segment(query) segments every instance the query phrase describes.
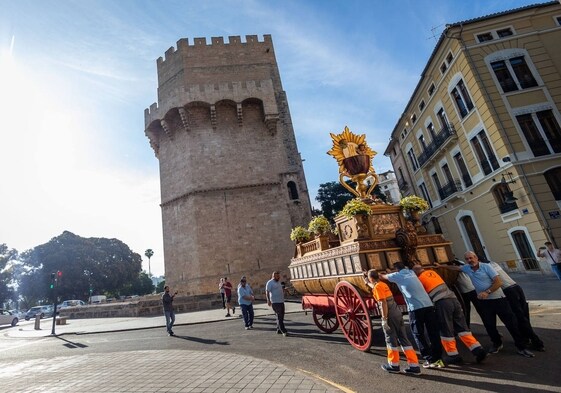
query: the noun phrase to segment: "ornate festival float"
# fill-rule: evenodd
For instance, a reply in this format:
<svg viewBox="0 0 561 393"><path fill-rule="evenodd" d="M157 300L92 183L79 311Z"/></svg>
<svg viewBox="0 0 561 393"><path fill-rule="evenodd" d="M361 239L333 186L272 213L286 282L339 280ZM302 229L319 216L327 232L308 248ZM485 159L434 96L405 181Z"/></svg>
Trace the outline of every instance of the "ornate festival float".
<svg viewBox="0 0 561 393"><path fill-rule="evenodd" d="M399 205L386 204L371 193L379 182L371 161L376 154L368 145L364 134L356 135L346 127L341 134L330 134L333 142L333 148L327 153L336 159L339 167L339 182L357 198L350 200L335 220L335 227L331 234L329 222L322 216L312 219L308 229L301 227L294 228L290 238L296 242L296 253L289 266L292 286L302 295L303 309L312 311L314 322L322 332L332 333L340 326L350 345L365 352L371 346L373 329L372 320L379 317L380 313L369 288L363 281L363 270L375 269L383 273L392 269L394 263L400 261L410 265L419 264L436 268L453 260L450 244L441 234L427 234L425 228L420 225L419 214L428 208L427 202L416 196L403 197ZM445 269L437 269L450 287L455 281L458 273ZM397 286L391 284L394 297L405 313L406 307ZM351 188L345 179L350 179L356 186Z"/></svg>

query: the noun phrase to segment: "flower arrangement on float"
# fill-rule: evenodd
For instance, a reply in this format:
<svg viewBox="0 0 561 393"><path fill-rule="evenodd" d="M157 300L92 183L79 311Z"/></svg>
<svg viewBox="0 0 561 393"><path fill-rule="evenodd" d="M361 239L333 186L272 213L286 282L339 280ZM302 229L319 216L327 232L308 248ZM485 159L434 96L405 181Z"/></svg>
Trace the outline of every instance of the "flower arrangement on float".
<svg viewBox="0 0 561 393"><path fill-rule="evenodd" d="M429 209L429 203L424 199L415 195L411 195L403 198L400 200L399 204L403 209L410 212L416 212L420 213L425 211Z"/></svg>
<svg viewBox="0 0 561 393"><path fill-rule="evenodd" d="M308 231L316 235L328 235L331 231L331 225L328 219L322 215L320 215L313 218L309 223L308 227Z"/></svg>
<svg viewBox="0 0 561 393"><path fill-rule="evenodd" d="M299 243L307 241L311 238L311 233L305 228L301 226L297 226L292 229L292 230L290 234L290 239L294 242Z"/></svg>
<svg viewBox="0 0 561 393"><path fill-rule="evenodd" d="M371 206L363 201L359 198L355 198L348 201L345 205L341 211L341 214L345 215L347 218L351 219L355 216L361 214L370 215L372 212Z"/></svg>

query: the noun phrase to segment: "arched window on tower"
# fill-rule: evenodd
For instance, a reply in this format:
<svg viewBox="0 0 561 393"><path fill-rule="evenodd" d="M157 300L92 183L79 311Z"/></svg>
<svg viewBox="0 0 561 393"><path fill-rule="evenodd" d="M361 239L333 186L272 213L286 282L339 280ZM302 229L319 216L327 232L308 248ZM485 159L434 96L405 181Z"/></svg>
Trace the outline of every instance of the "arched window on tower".
<svg viewBox="0 0 561 393"><path fill-rule="evenodd" d="M287 184L288 191L289 195L289 198L292 200L298 200L299 198L297 187L294 181L289 181Z"/></svg>

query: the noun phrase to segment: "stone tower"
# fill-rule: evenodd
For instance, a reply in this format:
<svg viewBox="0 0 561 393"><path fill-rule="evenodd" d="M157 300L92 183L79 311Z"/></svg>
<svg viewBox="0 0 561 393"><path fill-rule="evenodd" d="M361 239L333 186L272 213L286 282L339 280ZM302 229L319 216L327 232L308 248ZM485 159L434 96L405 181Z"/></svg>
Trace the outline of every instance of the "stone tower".
<svg viewBox="0 0 561 393"><path fill-rule="evenodd" d="M270 34L261 43L255 35L248 35L243 43L239 36L231 36L227 44L222 37L214 37L209 45L204 38L195 38L192 45L185 39L178 40L176 51L173 47L157 60L158 84L158 101L145 110L145 132L159 161L166 283L188 295L215 294L220 277L229 276L234 286L242 275L246 275L253 288L262 288L273 270L280 270L288 275L287 267L294 254L294 244L288 239L292 227L307 224L311 217L311 207L301 159L297 147L286 96L283 90Z"/></svg>

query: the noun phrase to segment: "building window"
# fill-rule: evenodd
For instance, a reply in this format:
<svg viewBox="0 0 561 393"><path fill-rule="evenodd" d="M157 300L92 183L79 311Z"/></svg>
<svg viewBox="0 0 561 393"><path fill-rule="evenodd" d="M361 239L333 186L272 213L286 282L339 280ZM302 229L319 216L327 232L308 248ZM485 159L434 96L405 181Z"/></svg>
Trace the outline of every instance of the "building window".
<svg viewBox="0 0 561 393"><path fill-rule="evenodd" d="M416 114L414 114L411 116L411 121L413 125L416 121L417 119L417 118Z"/></svg>
<svg viewBox="0 0 561 393"><path fill-rule="evenodd" d="M423 196L424 199L428 202L430 207L432 208L433 206L431 199L425 184L426 183L422 182L419 185L419 187Z"/></svg>
<svg viewBox="0 0 561 393"><path fill-rule="evenodd" d="M424 107L425 109L425 104L424 100L421 100L420 104L419 105L419 110L422 111L423 111Z"/></svg>
<svg viewBox="0 0 561 393"><path fill-rule="evenodd" d="M480 43L493 40L493 36L491 32L487 32L489 33L485 33L479 34L477 36L478 42Z"/></svg>
<svg viewBox="0 0 561 393"><path fill-rule="evenodd" d="M550 170L544 173L544 176L554 197L554 200L561 201L561 167L557 167Z"/></svg>
<svg viewBox="0 0 561 393"><path fill-rule="evenodd" d="M444 74L446 72L447 68L447 66L445 62L443 62L440 68L441 73Z"/></svg>
<svg viewBox="0 0 561 393"><path fill-rule="evenodd" d="M416 171L419 167L419 165L416 157L412 148L410 148L407 153L408 156L413 170Z"/></svg>
<svg viewBox="0 0 561 393"><path fill-rule="evenodd" d="M441 108L437 113L437 117L438 117L441 124L441 127L442 129L447 128L449 123L446 115L443 108Z"/></svg>
<svg viewBox="0 0 561 393"><path fill-rule="evenodd" d="M511 28L506 28L504 29L500 29L496 31L497 34L499 38L501 38L511 36L513 35L513 32Z"/></svg>
<svg viewBox="0 0 561 393"><path fill-rule="evenodd" d="M557 16L556 15L555 20L558 26L561 26L561 16Z"/></svg>
<svg viewBox="0 0 561 393"><path fill-rule="evenodd" d="M457 108L462 118L464 118L474 107L474 106L469 96L469 94L463 80L460 80L454 88L452 89L451 94L453 98Z"/></svg>
<svg viewBox="0 0 561 393"><path fill-rule="evenodd" d="M452 52L449 52L449 53L446 58L446 62L447 62L449 66L452 61L453 60L453 56Z"/></svg>
<svg viewBox="0 0 561 393"><path fill-rule="evenodd" d="M534 113L516 116L517 121L532 152L536 157L555 153L561 153L561 130L551 110L546 110Z"/></svg>
<svg viewBox="0 0 561 393"><path fill-rule="evenodd" d="M431 176L433 180L433 182L438 193L439 191L439 194L442 188L439 178L437 173L433 173Z"/></svg>
<svg viewBox="0 0 561 393"><path fill-rule="evenodd" d="M433 95L435 90L435 86L434 83L431 83L430 88L429 86L428 92L429 96L432 96Z"/></svg>
<svg viewBox="0 0 561 393"><path fill-rule="evenodd" d="M450 169L447 163L444 163L441 168L446 178L447 183L451 183L454 182Z"/></svg>
<svg viewBox="0 0 561 393"><path fill-rule="evenodd" d="M493 189L493 194L498 207L501 214L502 214L518 209L517 203L516 203L512 192L509 187L507 183L498 183Z"/></svg>
<svg viewBox="0 0 561 393"><path fill-rule="evenodd" d="M470 187L473 183L470 175L464 160L461 154L459 152L454 155L454 159L456 163L458 169L460 173L465 187Z"/></svg>
<svg viewBox="0 0 561 393"><path fill-rule="evenodd" d="M437 234L443 234L443 232L440 224L438 218L433 216L431 219L432 225L433 223L434 233Z"/></svg>
<svg viewBox="0 0 561 393"><path fill-rule="evenodd" d="M436 136L436 132L434 130L434 125L432 123L428 123L430 124L427 124L427 129L429 132L431 138L433 141Z"/></svg>
<svg viewBox="0 0 561 393"><path fill-rule="evenodd" d="M421 134L418 138L420 145L422 149L422 151L425 151L427 147L425 139L423 134Z"/></svg>
<svg viewBox="0 0 561 393"><path fill-rule="evenodd" d="M528 88L537 86L537 83L526 62L524 56L521 56L512 58L507 61L503 60L492 62L491 66L499 82L504 93Z"/></svg>
<svg viewBox="0 0 561 393"><path fill-rule="evenodd" d="M295 182L291 181L290 180L287 184L288 191L289 195L289 198L292 200L298 200L299 198L297 188Z"/></svg>
<svg viewBox="0 0 561 393"><path fill-rule="evenodd" d="M471 139L471 143L476 153L477 157L485 175L489 174L493 171L499 168L499 164L493 151L486 135L482 129L476 136Z"/></svg>

